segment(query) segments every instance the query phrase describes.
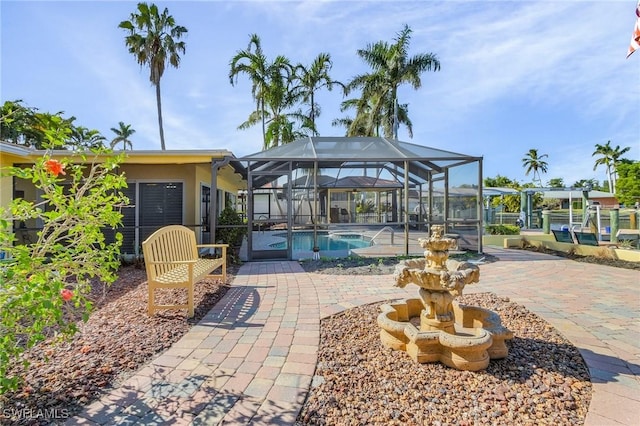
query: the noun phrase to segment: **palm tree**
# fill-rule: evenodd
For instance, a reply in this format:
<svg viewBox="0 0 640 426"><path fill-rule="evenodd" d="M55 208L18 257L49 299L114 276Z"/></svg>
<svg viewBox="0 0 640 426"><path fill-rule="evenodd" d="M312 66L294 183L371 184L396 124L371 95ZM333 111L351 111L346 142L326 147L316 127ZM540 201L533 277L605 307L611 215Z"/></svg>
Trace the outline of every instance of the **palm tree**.
<svg viewBox="0 0 640 426"><path fill-rule="evenodd" d="M360 124L354 124L355 119L348 116L345 117L334 119L331 124L335 127L344 127L346 130L345 136L366 136L367 132L364 125ZM340 111L344 112L351 109L357 109L359 99L348 99L341 102ZM363 117L368 118L368 114L364 114L368 111L363 111L360 116L361 119Z"/></svg>
<svg viewBox="0 0 640 426"><path fill-rule="evenodd" d="M410 125L407 104L398 104L397 90L402 84L409 83L416 90L422 86L420 75L426 71L440 71L440 63L435 54L431 53L418 54L408 58L408 51L412 30L406 25L397 35L392 45L382 41L369 45L364 49L359 49L357 53L372 69L373 73L358 75L347 85L347 93L358 88L362 90L360 101L357 111L357 115L364 114L368 115L366 130L369 136L373 136L378 126L382 127L385 137L397 137L397 125L401 123ZM354 122L359 121L357 117Z"/></svg>
<svg viewBox="0 0 640 426"><path fill-rule="evenodd" d="M125 44L141 66L148 66L150 70L150 81L155 86L161 147L162 151L166 149L164 135L162 118L160 80L165 70L167 63L175 68L179 67L181 58L180 53L185 54L185 45L184 41L179 41L188 30L182 26L176 25L175 20L166 7L160 15L156 4L138 3L137 12L131 13L130 20L121 22L118 26L130 32L125 39Z"/></svg>
<svg viewBox="0 0 640 426"><path fill-rule="evenodd" d="M104 147L104 142L106 138L100 134L99 130L91 129L91 130L83 126L77 126L72 128L69 140L69 145L75 149L83 150Z"/></svg>
<svg viewBox="0 0 640 426"><path fill-rule="evenodd" d="M596 150L593 152L592 156L600 155L601 157L596 160L593 170L595 171L599 165L604 165L606 168L606 172L609 184L609 188L610 192L615 193L616 181L617 175L616 168L622 161L621 156L631 149L628 147L621 149L619 145L614 148L611 147L611 141L609 140L605 145L595 144Z"/></svg>
<svg viewBox="0 0 640 426"><path fill-rule="evenodd" d="M247 74L252 83L252 96L256 103L256 109L244 124L251 123L244 127L245 128L254 124L259 120L262 122L263 146L267 146L266 138L265 107L265 93L269 83L269 78L271 73L270 66L262 50L260 37L256 34L252 34L247 49L238 51L235 56L231 59L229 77L232 86L237 82L238 76L242 73Z"/></svg>
<svg viewBox="0 0 640 426"><path fill-rule="evenodd" d="M591 156L600 155L601 157L596 160L594 166L593 170L595 171L599 165L604 165L606 169L606 173L609 184L609 190L613 192L614 185L613 184L613 174L612 170L613 166L613 150L610 144L609 140L605 145L595 144L596 149Z"/></svg>
<svg viewBox="0 0 640 426"><path fill-rule="evenodd" d="M123 150L126 150L127 146L132 150L132 143L129 138L132 135L136 132L131 126L130 124L125 125L124 122L121 121L118 128L111 128L110 130L115 133L116 136L112 139L111 144L111 149L114 149L117 144L122 143L123 145Z"/></svg>
<svg viewBox="0 0 640 426"><path fill-rule="evenodd" d="M379 119L377 120L373 112L378 102L378 97L374 94L368 98L366 103L362 103L362 99L353 98L342 101L339 111L344 112L350 110L356 110L355 118L345 117L332 120L332 126L341 126L346 128L345 136L349 137L360 136L379 136L379 130L380 126Z"/></svg>
<svg viewBox="0 0 640 426"><path fill-rule="evenodd" d="M345 86L341 82L331 79L329 73L332 67L331 55L327 53L320 53L313 61L310 67L308 68L301 64L297 65L295 69L295 79L298 85L293 88L294 93L302 98L302 102L309 105L309 112L307 116L312 125L313 133L318 134L315 124L315 120L320 114L320 110L315 101L315 94L319 89L326 87L328 91L332 91L334 85L340 85L344 91Z"/></svg>
<svg viewBox="0 0 640 426"><path fill-rule="evenodd" d="M238 129L244 130L260 122L262 123L263 139L263 150L289 142L313 132L313 125L301 111L290 112L301 96L299 91L292 88L295 72L288 59L281 55L277 56L273 62L268 61L262 50L260 38L254 33L250 38L249 47L245 50L240 51L231 59L229 78L232 85L236 83L239 74L243 73L247 74L252 82L252 95L256 103L256 109L251 113L246 121L239 125ZM300 124L298 129L293 129L296 122Z"/></svg>
<svg viewBox="0 0 640 426"><path fill-rule="evenodd" d="M279 55L268 68L267 84L262 88L262 110L256 110L250 115L249 119L240 125L238 129L245 129L255 125L261 119L264 127L264 150L294 141L313 132L313 123L299 110L293 112L289 111L296 105L298 96L292 88L293 78L289 71L293 71L285 57ZM294 124L299 122L299 127L295 129Z"/></svg>
<svg viewBox="0 0 640 426"><path fill-rule="evenodd" d="M525 171L525 175L529 175L529 173L533 171L533 182L537 182L541 188L542 184L540 173L547 173L548 163L542 160L549 155L545 154L539 155L537 149L530 149L523 159L522 158L523 165L526 169Z"/></svg>
<svg viewBox="0 0 640 426"><path fill-rule="evenodd" d="M552 188L564 188L565 186L563 178L553 178L549 180L547 185Z"/></svg>
<svg viewBox="0 0 640 426"><path fill-rule="evenodd" d="M601 190L601 188L600 184L597 180L592 178L593 179L582 179L575 182L572 186L574 188L586 188L588 187L594 190Z"/></svg>

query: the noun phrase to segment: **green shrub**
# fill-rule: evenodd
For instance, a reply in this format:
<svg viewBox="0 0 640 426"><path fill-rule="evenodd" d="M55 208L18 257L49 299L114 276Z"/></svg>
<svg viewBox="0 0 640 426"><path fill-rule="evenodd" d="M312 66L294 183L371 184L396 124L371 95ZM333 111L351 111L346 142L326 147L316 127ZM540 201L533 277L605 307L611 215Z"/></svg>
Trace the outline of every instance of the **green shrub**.
<svg viewBox="0 0 640 426"><path fill-rule="evenodd" d="M356 203L356 213L361 214L369 213L373 213L377 210L376 209L374 202L371 200L361 200Z"/></svg>
<svg viewBox="0 0 640 426"><path fill-rule="evenodd" d="M520 228L515 225L487 225L485 228L486 233L490 235L520 235Z"/></svg>
<svg viewBox="0 0 640 426"><path fill-rule="evenodd" d="M219 214L216 230L216 241L230 245L227 251L227 264L236 264L240 263L239 249L242 243L242 241L247 232L247 226L240 215L229 205Z"/></svg>
<svg viewBox="0 0 640 426"><path fill-rule="evenodd" d="M16 197L7 207L0 207L0 249L8 258L0 267L0 394L18 386L21 378L8 376L9 366L18 361L25 350L53 335L68 337L77 330L76 321L79 317L87 320L93 304L88 297L94 278L108 285L116 280L122 237L118 232L114 243L107 243L102 228L114 229L121 224L121 208L128 204L128 200L120 190L126 187L125 175L118 173L118 165L122 162L123 156L114 156L110 150L96 149L93 160L83 153L70 153L69 158L53 159L49 150L29 168L11 167L2 170L3 174L32 182L42 195L42 201L31 201ZM36 219L43 225L35 243L17 244L12 224ZM50 139L50 148L61 147L63 138L45 128L45 133ZM96 161L99 156L105 159L101 162Z"/></svg>
<svg viewBox="0 0 640 426"><path fill-rule="evenodd" d="M241 245L243 237L245 236L247 232L246 225L239 214L230 206L226 206L224 210L220 214L218 218L216 230L216 240L227 244L231 247L236 247Z"/></svg>

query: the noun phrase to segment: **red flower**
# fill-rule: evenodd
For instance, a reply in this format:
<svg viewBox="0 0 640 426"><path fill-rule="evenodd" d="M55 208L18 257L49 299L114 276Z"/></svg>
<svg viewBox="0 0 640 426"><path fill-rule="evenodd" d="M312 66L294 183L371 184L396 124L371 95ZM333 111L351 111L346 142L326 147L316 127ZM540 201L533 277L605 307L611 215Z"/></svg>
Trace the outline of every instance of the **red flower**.
<svg viewBox="0 0 640 426"><path fill-rule="evenodd" d="M65 175L64 168L63 164L56 160L51 159L45 162L45 169L56 177L60 174Z"/></svg>
<svg viewBox="0 0 640 426"><path fill-rule="evenodd" d="M62 291L61 289L61 296L64 301L68 301L72 299L73 295L73 293L71 290L67 289L63 289Z"/></svg>

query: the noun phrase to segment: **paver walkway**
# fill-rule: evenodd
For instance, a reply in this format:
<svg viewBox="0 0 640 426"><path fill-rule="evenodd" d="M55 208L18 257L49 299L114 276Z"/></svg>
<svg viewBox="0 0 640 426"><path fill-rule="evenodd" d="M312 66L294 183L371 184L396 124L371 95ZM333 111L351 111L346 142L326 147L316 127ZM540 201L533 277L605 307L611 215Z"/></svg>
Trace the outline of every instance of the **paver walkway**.
<svg viewBox="0 0 640 426"><path fill-rule="evenodd" d="M292 425L303 403L314 373L319 342L320 319L354 306L402 297L414 297L418 288L397 289L389 276L334 276L305 273L297 262L261 262L243 264L224 298L176 344L117 388L89 406L81 415L69 420L66 424L141 424L176 424L213 425L217 424ZM640 274L634 271L576 262L536 253L487 247L485 252L499 257L501 261L481 266L480 283L465 287L465 293L490 291L524 305L547 320L578 347L590 368L594 391L586 422L587 426L640 424Z"/></svg>

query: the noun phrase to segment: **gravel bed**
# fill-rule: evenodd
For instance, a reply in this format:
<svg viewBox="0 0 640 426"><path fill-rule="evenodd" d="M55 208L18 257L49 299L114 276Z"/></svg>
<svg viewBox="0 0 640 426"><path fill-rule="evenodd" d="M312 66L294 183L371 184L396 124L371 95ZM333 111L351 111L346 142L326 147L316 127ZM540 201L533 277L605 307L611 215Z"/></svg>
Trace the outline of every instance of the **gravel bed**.
<svg viewBox="0 0 640 426"><path fill-rule="evenodd" d="M209 311L228 289L220 280L204 279L195 288L195 317L187 320L185 310L163 311L150 318L147 314L147 301L148 295L145 270L128 265L119 271L119 277L103 294L101 285L94 285L92 295L95 299L94 310L86 323L79 322L79 331L69 340L57 344L52 340L44 341L25 352L23 358L30 363L27 368L16 362L10 374L22 377L24 384L16 391L0 395L0 425L39 425L50 424L49 420L14 416L9 415L26 409L28 414L54 410L65 415L73 415L113 386L130 375L178 340ZM180 303L186 299L186 289L170 289L157 292L156 300L161 304ZM228 269L228 273L234 274L234 269Z"/></svg>
<svg viewBox="0 0 640 426"><path fill-rule="evenodd" d="M380 304L354 308L324 320L321 324L321 339L317 368L310 393L298 419L298 424L319 425L576 425L583 424L590 403L592 388L587 367L577 349L546 322L522 306L490 293L466 295L458 299L464 303L488 308L498 313L504 325L514 332L514 340L508 341L509 355L505 360L492 360L487 370L477 372L457 371L439 363L417 364L405 353L393 351L381 345L376 321Z"/></svg>
<svg viewBox="0 0 640 426"><path fill-rule="evenodd" d="M300 261L300 264L306 272L318 273L336 275L391 275L402 258L398 257L367 258L354 256L340 258L326 258L319 260L314 260L306 259ZM449 256L450 259L454 259L460 261L479 261L483 263L490 263L498 260L496 257L488 254L479 254L475 252L459 252Z"/></svg>

